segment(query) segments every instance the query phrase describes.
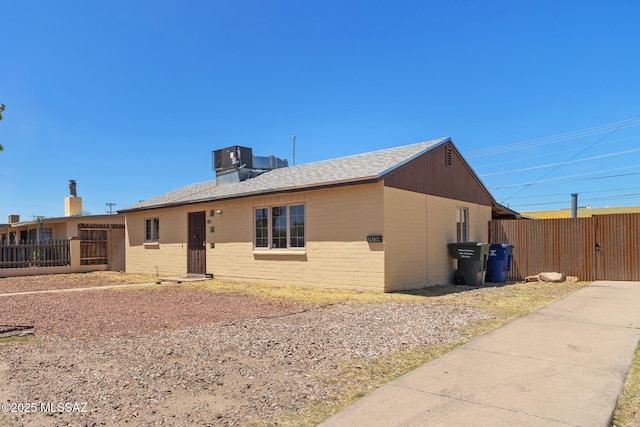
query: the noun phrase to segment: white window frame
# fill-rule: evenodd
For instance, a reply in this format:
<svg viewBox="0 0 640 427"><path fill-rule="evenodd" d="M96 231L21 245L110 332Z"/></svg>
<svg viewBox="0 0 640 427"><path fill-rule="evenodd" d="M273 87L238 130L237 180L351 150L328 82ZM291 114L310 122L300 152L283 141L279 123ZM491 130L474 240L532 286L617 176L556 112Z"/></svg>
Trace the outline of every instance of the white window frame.
<svg viewBox="0 0 640 427"><path fill-rule="evenodd" d="M296 203L292 204L287 204L267 206L261 206L253 208L253 230L254 234L253 245L254 250L260 251L303 250L306 248L306 205L303 203ZM285 225L286 229L286 247L274 247L274 221L273 213L275 208L285 208L286 221ZM298 236L292 236L291 208L300 206L303 208L303 233L302 238L304 242L303 246L292 246L292 239ZM266 211L266 220L266 226L258 227L258 217L257 217L259 210L262 215ZM263 232L259 237L258 229L264 230L266 228L267 233L266 240L266 245L258 246L258 239L262 240L266 239Z"/></svg>
<svg viewBox="0 0 640 427"><path fill-rule="evenodd" d="M152 218L145 218L144 225L144 242L159 242L159 219L157 216Z"/></svg>
<svg viewBox="0 0 640 427"><path fill-rule="evenodd" d="M469 209L466 207L457 207L456 212L456 240L458 243L463 242L467 242L469 234Z"/></svg>

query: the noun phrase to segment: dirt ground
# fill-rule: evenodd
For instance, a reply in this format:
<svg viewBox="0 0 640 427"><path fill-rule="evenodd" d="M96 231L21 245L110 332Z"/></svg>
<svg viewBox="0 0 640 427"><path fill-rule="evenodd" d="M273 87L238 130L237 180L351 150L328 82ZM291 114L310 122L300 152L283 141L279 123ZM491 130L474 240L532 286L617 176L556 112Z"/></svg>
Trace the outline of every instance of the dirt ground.
<svg viewBox="0 0 640 427"><path fill-rule="evenodd" d="M108 272L75 273L71 274L47 275L14 277L0 277L0 294L11 292L24 292L46 290L67 289L102 286L109 285L155 283L155 278L148 275L139 275L123 274L115 272Z"/></svg>
<svg viewBox="0 0 640 427"><path fill-rule="evenodd" d="M339 375L342 363L378 357L400 349L458 340L457 328L486 317L480 310L463 307L408 303L343 303L320 305L288 300L270 300L244 294L220 293L177 285L168 287L151 286L146 289L92 290L88 291L4 296L0 298L0 324L33 326L34 335L30 339L17 341L0 340L0 399L0 426L34 426L157 425L188 426L273 424L279 415L297 413L312 405L333 400L341 393L340 384L331 380ZM98 280L90 274L32 278L0 279L0 293L13 290L94 286L115 279L107 275Z"/></svg>

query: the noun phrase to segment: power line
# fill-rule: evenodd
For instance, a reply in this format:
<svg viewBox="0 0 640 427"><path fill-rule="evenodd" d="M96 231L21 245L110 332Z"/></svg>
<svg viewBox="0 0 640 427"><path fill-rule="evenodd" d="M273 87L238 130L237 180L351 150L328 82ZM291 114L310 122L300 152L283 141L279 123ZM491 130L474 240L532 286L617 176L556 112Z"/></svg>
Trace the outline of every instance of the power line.
<svg viewBox="0 0 640 427"><path fill-rule="evenodd" d="M569 182L572 181L577 181L594 180L616 178L627 176L639 175L640 172L636 172L623 174L609 175L595 177L585 178L581 178L570 180L566 180L569 178L578 176L589 175L594 173L605 172L603 171L598 171L596 172L589 172L580 174L570 175L562 177L551 179L545 180L541 180L525 183L509 185L497 187L488 187L489 190L499 190L512 188L525 187L529 187L535 185L545 184L550 182L563 181ZM630 167L611 169L609 170L615 170L632 168L639 167L637 166L632 166Z"/></svg>
<svg viewBox="0 0 640 427"><path fill-rule="evenodd" d="M548 157L551 155L556 156L561 153L573 152L575 149L575 147L570 149L565 149L561 151L555 150L551 151L547 151L543 154L534 156L534 157L527 155L527 159L530 160L536 158L541 158ZM488 164L484 164L476 168L477 172L480 168L484 169L489 168L494 168L506 164L513 164L513 159L500 156L499 158L506 159L503 161ZM618 143L624 141L640 139L640 135L636 136L614 139L601 144L601 146Z"/></svg>
<svg viewBox="0 0 640 427"><path fill-rule="evenodd" d="M579 193L581 196L586 194L601 193L609 193L619 191L640 190L640 187L628 187L626 188L610 189L604 190L586 191L582 191ZM530 199L539 198L560 197L558 196L566 197L566 193L555 193L551 194L546 194L529 196L525 196L515 197L515 199Z"/></svg>
<svg viewBox="0 0 640 427"><path fill-rule="evenodd" d="M604 136L585 148L569 159L565 162L560 164L552 169L552 170L544 174L533 183L532 185L558 170L561 167L565 164L571 161L593 147L609 137L614 134L625 126L625 121L622 124L605 135ZM502 204L511 197L515 196L530 186L526 186L528 187L523 187L515 193L505 199L501 202ZM640 118L640 115L636 115L632 120Z"/></svg>
<svg viewBox="0 0 640 427"><path fill-rule="evenodd" d="M495 154L526 149L550 144L600 134L612 130L616 131L623 128L628 127L635 126L640 124L640 115L630 119L611 123L590 128L550 136L526 141L522 142L483 149L468 151L465 157L469 158L480 157Z"/></svg>
<svg viewBox="0 0 640 427"><path fill-rule="evenodd" d="M535 166L513 170L508 171L504 171L489 173L480 175L480 177L499 175L532 170L545 168L555 166L559 167L567 164L593 160L627 154L640 151L640 147L635 149L601 155L588 158L578 159L555 163L545 165Z"/></svg>

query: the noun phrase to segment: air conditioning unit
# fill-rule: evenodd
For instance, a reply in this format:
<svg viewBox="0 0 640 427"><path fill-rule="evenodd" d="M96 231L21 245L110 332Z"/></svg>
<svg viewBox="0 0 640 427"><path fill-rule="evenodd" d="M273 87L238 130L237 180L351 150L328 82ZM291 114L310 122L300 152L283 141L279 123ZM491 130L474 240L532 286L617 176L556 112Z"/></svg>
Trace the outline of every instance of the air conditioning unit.
<svg viewBox="0 0 640 427"><path fill-rule="evenodd" d="M252 168L253 159L252 150L251 148L238 146L229 147L217 150L213 150L212 154L213 166L213 171L222 171L241 167Z"/></svg>

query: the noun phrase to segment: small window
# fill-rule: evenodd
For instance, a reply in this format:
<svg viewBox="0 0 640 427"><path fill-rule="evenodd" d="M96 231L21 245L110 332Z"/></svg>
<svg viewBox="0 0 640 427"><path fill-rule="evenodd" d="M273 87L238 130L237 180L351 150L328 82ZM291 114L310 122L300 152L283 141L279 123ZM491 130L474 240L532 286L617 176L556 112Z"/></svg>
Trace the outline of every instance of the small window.
<svg viewBox="0 0 640 427"><path fill-rule="evenodd" d="M40 242L50 242L52 239L53 234L52 232L52 228L43 228L39 230Z"/></svg>
<svg viewBox="0 0 640 427"><path fill-rule="evenodd" d="M268 217L269 209L267 208L260 208L255 210L255 247L260 248L269 248L269 221Z"/></svg>
<svg viewBox="0 0 640 427"><path fill-rule="evenodd" d="M468 208L464 208L458 207L457 209L456 224L456 236L457 242L468 242Z"/></svg>
<svg viewBox="0 0 640 427"><path fill-rule="evenodd" d="M271 220L272 224L272 243L271 247L275 249L278 248L287 248L287 206L280 206L278 207L273 207Z"/></svg>
<svg viewBox="0 0 640 427"><path fill-rule="evenodd" d="M290 247L295 248L305 248L305 214L304 216L305 206L303 205L290 206L290 228L289 226L290 234Z"/></svg>
<svg viewBox="0 0 640 427"><path fill-rule="evenodd" d="M288 205L283 206L275 206L267 208L255 208L254 226L255 238L254 244L255 248L274 249L285 249L292 248L301 249L305 247L305 209L304 205Z"/></svg>
<svg viewBox="0 0 640 427"><path fill-rule="evenodd" d="M146 218L145 221L145 242L159 242L159 218Z"/></svg>

